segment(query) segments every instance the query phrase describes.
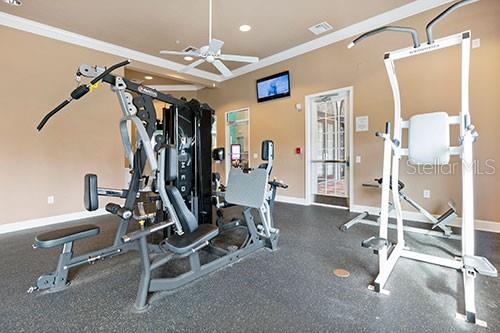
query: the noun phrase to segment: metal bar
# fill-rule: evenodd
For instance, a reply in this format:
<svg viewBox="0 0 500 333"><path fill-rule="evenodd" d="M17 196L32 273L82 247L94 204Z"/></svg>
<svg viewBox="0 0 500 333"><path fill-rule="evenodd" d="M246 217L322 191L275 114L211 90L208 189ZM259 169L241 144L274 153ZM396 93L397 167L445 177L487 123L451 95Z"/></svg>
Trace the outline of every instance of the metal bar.
<svg viewBox="0 0 500 333"><path fill-rule="evenodd" d="M107 188L98 188L98 195L100 196L115 197L124 198L127 196L128 192L128 190L123 190Z"/></svg>
<svg viewBox="0 0 500 333"><path fill-rule="evenodd" d="M432 30L435 24L436 24L450 14L460 8L466 5L479 1L480 0L463 0L455 3L446 9L428 23L426 27L427 43L430 45L434 43L433 36L433 32Z"/></svg>
<svg viewBox="0 0 500 333"><path fill-rule="evenodd" d="M353 226L360 222L370 214L366 211L358 215L349 221L343 224L340 228L342 231L346 231L350 229ZM378 226L378 223L375 224Z"/></svg>
<svg viewBox="0 0 500 333"><path fill-rule="evenodd" d="M459 269L463 268L463 264L461 260L457 260L449 259L431 255L429 255L413 251L405 250L401 250L401 257L415 260L433 264L450 268Z"/></svg>
<svg viewBox="0 0 500 333"><path fill-rule="evenodd" d="M165 94L150 87L145 86L141 84L138 84L129 80L125 78L120 79L126 84L126 89L132 92L142 95L146 95L151 97L156 100L169 104L174 105L178 105L180 106L185 104L185 102L172 96L168 94ZM115 85L117 76L110 74L103 78L103 82L105 82L113 86Z"/></svg>
<svg viewBox="0 0 500 333"><path fill-rule="evenodd" d="M462 256L474 256L475 249L474 210L474 184L473 180L474 176L473 145L475 139L470 127L469 100L469 80L470 60L471 42L470 33L465 33L462 40L461 75L461 115L462 123L461 127L462 147L462 228ZM475 323L476 319L475 292L475 273L464 269L463 272L464 285L465 313L467 320Z"/></svg>
<svg viewBox="0 0 500 333"><path fill-rule="evenodd" d="M350 162L347 160L313 160L310 162L317 163L329 163L346 164Z"/></svg>
<svg viewBox="0 0 500 333"><path fill-rule="evenodd" d="M393 60L395 60L414 56L439 50L449 47L461 44L462 37L462 33L449 36L436 40L434 44L431 45L425 44L422 45L418 48L409 47L387 53L387 57Z"/></svg>
<svg viewBox="0 0 500 333"><path fill-rule="evenodd" d="M102 258L117 254L122 254L127 252L131 250L137 250L137 246L133 243L126 244L122 243L121 244L112 246L102 249L80 255L80 256L72 258L67 266L70 267L74 267L78 266L82 264L88 263L88 257L96 257L100 256Z"/></svg>
<svg viewBox="0 0 500 333"><path fill-rule="evenodd" d="M380 292L382 291L395 265L400 256L403 249L403 244L397 244L390 255L384 263L384 264L379 271L379 275L377 277L374 282L377 290ZM386 253L388 247L384 247Z"/></svg>
<svg viewBox="0 0 500 333"><path fill-rule="evenodd" d="M156 232L164 229L175 224L172 221L170 222L165 222L159 223L151 227L144 230L139 230L127 235L124 235L122 238L124 243L128 243L136 240L142 237L145 237Z"/></svg>
<svg viewBox="0 0 500 333"><path fill-rule="evenodd" d="M445 233L433 230L429 230L417 227L407 226L403 226L403 230L406 232L410 232L417 233L425 235L449 239L457 240L461 240L461 236L456 234L446 235ZM347 230L356 224L362 224L379 227L380 226L379 222L374 221L365 219L360 219L362 220L358 220L348 226ZM388 223L388 228L396 230L397 229L397 225L393 223ZM355 221L351 221L347 223L353 222ZM341 228L345 226L343 225Z"/></svg>
<svg viewBox="0 0 500 333"><path fill-rule="evenodd" d="M139 286L134 307L138 310L144 310L147 306L147 295L150 287L151 279L151 264L148 252L147 241L145 237L144 237L139 240L139 244L141 257L142 271L140 279Z"/></svg>
<svg viewBox="0 0 500 333"><path fill-rule="evenodd" d="M90 264L102 259L106 258L106 257L118 254L122 252L122 250L118 248L119 249L115 249L107 251L103 251L94 255L87 254L76 258L72 258L72 259L69 264L68 264L63 268L67 270L68 270L81 265L86 264Z"/></svg>

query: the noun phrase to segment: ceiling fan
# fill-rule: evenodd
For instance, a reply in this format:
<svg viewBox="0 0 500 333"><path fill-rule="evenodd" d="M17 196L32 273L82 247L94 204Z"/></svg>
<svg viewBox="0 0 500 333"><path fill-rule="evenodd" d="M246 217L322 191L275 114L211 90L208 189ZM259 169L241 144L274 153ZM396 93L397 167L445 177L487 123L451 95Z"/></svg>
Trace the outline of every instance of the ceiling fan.
<svg viewBox="0 0 500 333"><path fill-rule="evenodd" d="M222 61L222 60L239 62L254 63L259 61L259 57L226 54L222 54L221 50L224 42L220 40L212 38L212 0L209 0L209 44L198 49L186 51L170 51L162 50L159 54L186 56L201 58L179 70L179 72L188 72L194 68L205 62L212 63L224 77L228 77L232 76L232 72Z"/></svg>

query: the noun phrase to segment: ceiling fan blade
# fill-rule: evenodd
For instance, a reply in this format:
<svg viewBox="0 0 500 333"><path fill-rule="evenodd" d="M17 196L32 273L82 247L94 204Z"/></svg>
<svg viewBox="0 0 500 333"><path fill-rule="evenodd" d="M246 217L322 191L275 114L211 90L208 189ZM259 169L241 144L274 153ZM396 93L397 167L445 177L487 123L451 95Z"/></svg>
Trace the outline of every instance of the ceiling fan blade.
<svg viewBox="0 0 500 333"><path fill-rule="evenodd" d="M259 59L258 57L248 56L234 55L228 54L221 54L218 58L222 60L228 61L243 62L250 63L254 63L259 61Z"/></svg>
<svg viewBox="0 0 500 333"><path fill-rule="evenodd" d="M223 76L228 77L232 76L232 73L227 66L226 66L219 60L215 60L213 63L213 65L220 71Z"/></svg>
<svg viewBox="0 0 500 333"><path fill-rule="evenodd" d="M172 51L162 50L158 53L162 54L171 55L188 56L200 56L196 53L192 52Z"/></svg>
<svg viewBox="0 0 500 333"><path fill-rule="evenodd" d="M188 72L206 61L205 59L200 59L196 61L195 61L179 70L179 72L186 73L184 72Z"/></svg>
<svg viewBox="0 0 500 333"><path fill-rule="evenodd" d="M209 48L208 52L213 54L217 54L221 49L224 44L224 42L220 40L216 39L212 39L209 44Z"/></svg>

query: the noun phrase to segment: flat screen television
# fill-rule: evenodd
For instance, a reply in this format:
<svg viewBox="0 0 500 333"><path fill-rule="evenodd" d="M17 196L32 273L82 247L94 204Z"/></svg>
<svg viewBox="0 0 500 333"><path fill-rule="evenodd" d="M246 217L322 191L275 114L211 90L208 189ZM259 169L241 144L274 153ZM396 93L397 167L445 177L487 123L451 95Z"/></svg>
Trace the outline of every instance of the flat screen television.
<svg viewBox="0 0 500 333"><path fill-rule="evenodd" d="M256 87L257 85L257 99L259 103L279 98L286 97L290 96L290 75L288 70L284 72L280 73L257 80Z"/></svg>

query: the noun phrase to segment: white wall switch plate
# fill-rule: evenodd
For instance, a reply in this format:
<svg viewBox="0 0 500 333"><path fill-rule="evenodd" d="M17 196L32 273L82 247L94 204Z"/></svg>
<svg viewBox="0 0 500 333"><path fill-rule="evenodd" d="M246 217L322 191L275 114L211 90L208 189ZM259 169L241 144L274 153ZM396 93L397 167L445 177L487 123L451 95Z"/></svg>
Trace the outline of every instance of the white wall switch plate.
<svg viewBox="0 0 500 333"><path fill-rule="evenodd" d="M429 199L431 196L431 191L429 190L424 190L423 193L423 197L427 199Z"/></svg>
<svg viewBox="0 0 500 333"><path fill-rule="evenodd" d="M355 157L355 162L356 164L360 164L361 162L361 155L360 157L359 155Z"/></svg>
<svg viewBox="0 0 500 333"><path fill-rule="evenodd" d="M478 37L477 39L473 39L472 44L472 48L479 48L480 46L480 40Z"/></svg>
<svg viewBox="0 0 500 333"><path fill-rule="evenodd" d="M55 199L54 196L48 196L47 201L48 204L54 204Z"/></svg>

